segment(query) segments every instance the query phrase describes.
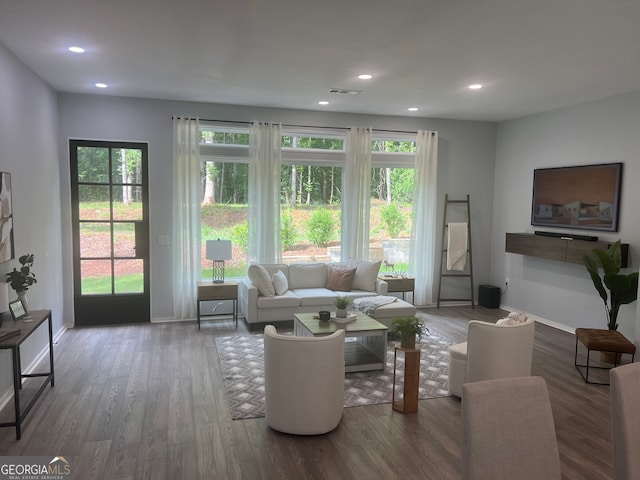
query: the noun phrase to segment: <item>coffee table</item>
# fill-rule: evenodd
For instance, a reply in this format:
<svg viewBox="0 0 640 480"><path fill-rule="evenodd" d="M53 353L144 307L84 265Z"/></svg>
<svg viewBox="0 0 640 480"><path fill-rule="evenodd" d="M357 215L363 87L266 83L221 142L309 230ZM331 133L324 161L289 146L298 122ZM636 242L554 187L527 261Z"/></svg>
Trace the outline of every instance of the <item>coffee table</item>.
<svg viewBox="0 0 640 480"><path fill-rule="evenodd" d="M322 336L329 335L340 329L345 329L345 371L350 372L374 370L385 370L386 357L387 327L369 316L361 312L349 312L357 314L356 320L344 325L329 321L320 322L316 313L294 313L294 335L299 336Z"/></svg>

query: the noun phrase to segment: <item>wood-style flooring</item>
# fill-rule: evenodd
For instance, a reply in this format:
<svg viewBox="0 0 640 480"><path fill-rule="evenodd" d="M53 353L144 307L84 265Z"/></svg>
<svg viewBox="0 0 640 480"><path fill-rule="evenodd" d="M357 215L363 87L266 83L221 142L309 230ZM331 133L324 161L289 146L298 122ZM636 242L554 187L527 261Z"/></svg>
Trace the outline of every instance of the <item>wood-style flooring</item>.
<svg viewBox="0 0 640 480"><path fill-rule="evenodd" d="M241 320L237 331L231 321L204 322L200 332L193 323L174 323L69 329L55 347L56 387L47 389L23 424L23 438L16 442L14 428L0 428L0 455L63 456L70 460L75 479L189 479L460 479L460 423L461 405L458 399L450 397L419 401L419 413L406 415L392 411L390 404L347 408L338 429L326 435L314 437L291 436L268 429L264 419L231 420L227 406L214 337L249 333ZM574 367L574 335L537 323L532 374L544 377L548 383L560 450L563 479L612 479L609 386L586 385ZM504 311L468 306L425 309L429 325L455 341L464 341L469 319L494 320L505 315Z"/></svg>

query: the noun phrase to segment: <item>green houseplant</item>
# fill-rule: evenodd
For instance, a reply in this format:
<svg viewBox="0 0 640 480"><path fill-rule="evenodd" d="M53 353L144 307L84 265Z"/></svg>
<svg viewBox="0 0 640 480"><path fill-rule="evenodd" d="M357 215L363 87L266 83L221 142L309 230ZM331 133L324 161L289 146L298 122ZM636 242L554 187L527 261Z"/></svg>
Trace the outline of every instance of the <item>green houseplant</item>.
<svg viewBox="0 0 640 480"><path fill-rule="evenodd" d="M590 275L594 285L604 303L607 317L607 326L609 330L617 330L618 326L617 319L621 305L631 303L637 299L638 281L638 272L623 274L619 273L622 262L620 239L605 251L596 249L592 250L594 256L584 255L583 257L586 268ZM602 277L600 276L599 267L604 271Z"/></svg>
<svg viewBox="0 0 640 480"><path fill-rule="evenodd" d="M26 254L19 257L20 269L14 267L12 271L6 273L6 282L10 284L11 288L16 292L17 296L21 299L26 311L28 311L28 305L26 299L26 292L30 286L37 282L35 274L31 271L34 261L34 254Z"/></svg>
<svg viewBox="0 0 640 480"><path fill-rule="evenodd" d="M34 254L26 254L19 257L19 262L21 266L19 270L14 266L13 271L6 273L6 280L14 291L18 294L22 292L26 292L30 286L37 282L35 274L31 271L34 261Z"/></svg>
<svg viewBox="0 0 640 480"><path fill-rule="evenodd" d="M341 296L336 298L335 303L337 309L336 316L338 317L345 318L347 315L347 309L349 302L349 298L345 296Z"/></svg>
<svg viewBox="0 0 640 480"><path fill-rule="evenodd" d="M400 336L401 346L403 348L415 348L416 338L421 338L422 334L429 331L428 330L421 319L415 316L411 316L407 317L401 317L392 319L390 332Z"/></svg>

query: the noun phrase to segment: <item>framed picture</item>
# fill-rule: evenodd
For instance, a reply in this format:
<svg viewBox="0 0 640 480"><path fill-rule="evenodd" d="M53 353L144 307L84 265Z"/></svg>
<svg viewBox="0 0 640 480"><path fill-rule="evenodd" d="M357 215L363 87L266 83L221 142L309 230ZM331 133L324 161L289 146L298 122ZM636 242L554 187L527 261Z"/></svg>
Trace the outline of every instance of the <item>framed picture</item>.
<svg viewBox="0 0 640 480"><path fill-rule="evenodd" d="M27 316L27 313L21 300L18 299L9 303L9 308L14 321L21 319Z"/></svg>
<svg viewBox="0 0 640 480"><path fill-rule="evenodd" d="M623 163L612 163L609 164L586 165L552 168L542 168L534 170L533 197L531 219L531 226L547 226L616 232L618 229Z"/></svg>
<svg viewBox="0 0 640 480"><path fill-rule="evenodd" d="M14 258L13 224L12 201L11 178L10 173L4 172L0 172L0 263L10 260Z"/></svg>

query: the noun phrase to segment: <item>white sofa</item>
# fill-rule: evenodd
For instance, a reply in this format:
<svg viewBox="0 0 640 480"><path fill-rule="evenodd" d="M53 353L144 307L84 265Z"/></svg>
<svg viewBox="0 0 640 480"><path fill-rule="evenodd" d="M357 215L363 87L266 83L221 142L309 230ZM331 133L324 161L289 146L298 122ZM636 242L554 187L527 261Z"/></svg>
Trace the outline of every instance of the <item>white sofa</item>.
<svg viewBox="0 0 640 480"><path fill-rule="evenodd" d="M305 312L317 312L321 310L335 311L335 299L340 296L346 296L352 300L359 297L388 294L388 284L377 278L381 262L352 261L341 263L279 264L261 264L271 280L280 270L286 279L286 290L280 294L273 294L273 290L269 291L269 285L260 285L261 279L243 278L239 284L238 299L241 311L248 324L254 324L293 320L294 313ZM336 291L326 288L329 277L329 269L334 266L341 268L357 268L350 291ZM411 315L415 313L415 307L399 299L397 305L391 304L382 308L408 306L413 308ZM249 268L248 275L252 277L252 264ZM405 311L398 311L397 315L406 315Z"/></svg>

